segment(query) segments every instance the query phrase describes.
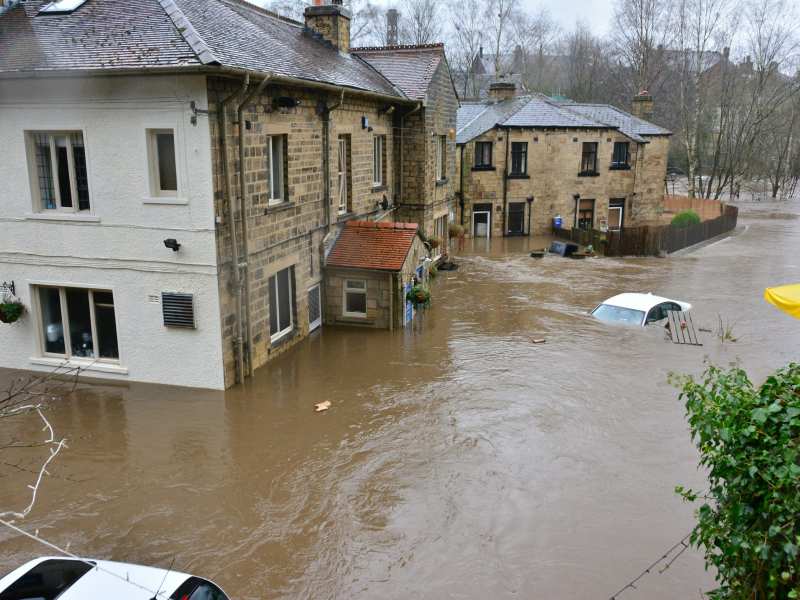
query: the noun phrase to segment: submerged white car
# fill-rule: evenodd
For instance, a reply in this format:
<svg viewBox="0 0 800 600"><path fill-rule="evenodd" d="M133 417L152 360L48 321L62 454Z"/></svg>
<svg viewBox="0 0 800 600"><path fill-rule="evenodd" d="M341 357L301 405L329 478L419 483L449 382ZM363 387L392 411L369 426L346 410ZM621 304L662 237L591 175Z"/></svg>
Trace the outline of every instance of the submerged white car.
<svg viewBox="0 0 800 600"><path fill-rule="evenodd" d="M130 564L89 559L83 560L61 557L45 557L28 562L0 579L0 600L229 600L228 596L217 586L210 581L179 572Z"/></svg>
<svg viewBox="0 0 800 600"><path fill-rule="evenodd" d="M599 305L590 314L600 320L606 322L638 326L645 326L651 323L657 323L668 320L668 311L691 311L691 304L654 295L650 293L623 293L608 299Z"/></svg>

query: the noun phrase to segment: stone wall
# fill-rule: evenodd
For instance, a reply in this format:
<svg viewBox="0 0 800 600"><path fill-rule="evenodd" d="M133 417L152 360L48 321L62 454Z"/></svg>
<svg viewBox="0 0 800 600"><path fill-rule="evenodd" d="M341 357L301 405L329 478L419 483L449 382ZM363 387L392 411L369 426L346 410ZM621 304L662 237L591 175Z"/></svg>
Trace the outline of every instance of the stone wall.
<svg viewBox="0 0 800 600"><path fill-rule="evenodd" d="M456 181L456 156L455 131L458 106L458 99L453 88L447 63L443 59L432 80L423 109L403 118L404 135L403 144L404 161L402 174L402 193L398 220L418 223L424 235L428 237L434 235L434 222L436 218L449 214L455 210L454 196ZM446 161L447 179L439 182L436 170L436 155L439 136L447 136Z"/></svg>
<svg viewBox="0 0 800 600"><path fill-rule="evenodd" d="M615 130L542 130L516 129L493 129L464 145L462 166L459 153L459 169L463 169L464 210L461 217L469 235L473 234L472 213L474 204L492 204L492 235L503 235L507 229L508 204L519 203L523 206L524 234L540 235L549 232L554 216L561 215L565 227L574 227L576 211L576 195L585 200L594 200L594 224L597 229L607 224L609 200L625 199L624 225L631 226L657 222L661 212L669 137L651 138L650 144L637 144ZM511 161L510 142L528 142L528 171L525 177L508 179L505 207L503 197L503 180L506 164L506 151ZM583 142L598 142L598 176L580 176ZM479 140L493 143L493 168L488 170L473 169L475 145ZM630 143L630 170L610 170L614 145L617 141Z"/></svg>
<svg viewBox="0 0 800 600"><path fill-rule="evenodd" d="M338 95L315 94L305 90L269 86L245 107L243 117L246 123L244 201L247 219L249 252L250 314L252 337L251 360L255 369L308 335L308 291L322 280L322 243L325 236L349 219L380 218L385 214L378 206L385 196L392 203L392 188L374 188L372 179L373 135L387 135L387 183L393 178L392 146L393 142L392 116L385 114L385 102L345 95L344 103L331 113L329 142L330 154L330 205L326 211L324 195L323 144L326 126L315 110L320 101L333 105L340 99ZM222 162L217 115L221 100L240 87L242 82L218 78L208 78L215 208L218 221L216 236L218 259L225 382L228 387L236 381L236 294L232 264L231 228ZM272 344L269 323L269 278L280 270L293 266L294 280L294 332ZM270 172L267 167L267 139L268 135L286 135L286 201L276 206L268 205ZM351 136L351 210L346 214L338 214L337 149L340 134ZM232 116L227 138L228 162L234 184L234 195L239 191L238 129ZM273 101L282 95L300 100L296 108L278 109ZM361 126L364 115L368 118L372 132Z"/></svg>
<svg viewBox="0 0 800 600"><path fill-rule="evenodd" d="M390 310L392 303L390 299L391 290L390 277L394 280L394 275L388 272L341 269L327 268L326 276L325 316L324 320L325 324L334 325L353 325L381 329L390 329ZM346 279L365 280L367 285L367 314L365 318L344 316L344 283ZM395 290L394 303L399 301L398 295Z"/></svg>

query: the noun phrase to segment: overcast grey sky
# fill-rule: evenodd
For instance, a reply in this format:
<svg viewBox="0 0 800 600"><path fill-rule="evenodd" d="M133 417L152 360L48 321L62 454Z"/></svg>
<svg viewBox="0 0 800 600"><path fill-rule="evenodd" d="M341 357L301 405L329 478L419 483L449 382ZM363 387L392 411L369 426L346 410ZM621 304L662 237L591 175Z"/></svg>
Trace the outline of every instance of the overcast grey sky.
<svg viewBox="0 0 800 600"><path fill-rule="evenodd" d="M521 0L523 4L533 12L544 6L562 28L571 29L579 18L587 23L595 34L604 34L608 31L613 7L612 0ZM385 5L395 5L402 11L403 0L373 0L376 4Z"/></svg>

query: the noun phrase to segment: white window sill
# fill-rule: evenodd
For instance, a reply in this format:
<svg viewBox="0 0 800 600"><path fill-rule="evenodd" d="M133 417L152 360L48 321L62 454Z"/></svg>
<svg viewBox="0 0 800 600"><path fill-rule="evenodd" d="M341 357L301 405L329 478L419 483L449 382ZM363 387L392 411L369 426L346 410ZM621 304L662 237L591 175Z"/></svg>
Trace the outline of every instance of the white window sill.
<svg viewBox="0 0 800 600"><path fill-rule="evenodd" d="M342 315L344 318L357 319L367 319L368 315L365 313L351 313L343 312Z"/></svg>
<svg viewBox="0 0 800 600"><path fill-rule="evenodd" d="M121 375L128 375L128 369L119 365L107 363L90 361L91 360L66 359L51 357L31 357L29 360L31 364L56 368L61 367L68 369L74 369L79 368L82 370Z"/></svg>
<svg viewBox="0 0 800 600"><path fill-rule="evenodd" d="M188 205L189 200L186 198L164 196L162 197L146 197L142 199L142 204L153 205Z"/></svg>
<svg viewBox="0 0 800 600"><path fill-rule="evenodd" d="M100 217L90 214L72 213L52 211L52 213L48 212L36 213L29 213L25 214L25 218L29 220L51 221L96 223L100 222Z"/></svg>

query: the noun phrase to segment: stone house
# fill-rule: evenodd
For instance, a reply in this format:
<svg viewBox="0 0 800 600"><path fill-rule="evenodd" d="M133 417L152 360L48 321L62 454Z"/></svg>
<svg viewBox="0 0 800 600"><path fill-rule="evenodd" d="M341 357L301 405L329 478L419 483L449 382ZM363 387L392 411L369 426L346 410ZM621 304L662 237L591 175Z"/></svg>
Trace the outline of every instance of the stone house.
<svg viewBox="0 0 800 600"><path fill-rule="evenodd" d="M0 140L11 159L0 164L4 235L0 237L0 280L12 282L28 312L20 322L5 328L0 367L49 370L63 364L84 367L86 376L213 388L230 387L322 325L326 301L323 279L326 258L347 221L414 221L426 238L437 234L436 219L453 205L456 101L443 83L450 78L442 47L383 49L385 57L428 55L432 71L415 71L402 81L349 50L349 12L338 2L308 6L303 23L280 17L242 0L64 0L9 3L0 17ZM417 87L410 97L399 84Z"/></svg>
<svg viewBox="0 0 800 600"><path fill-rule="evenodd" d="M448 241L448 225L455 217L455 185L457 112L459 103L442 43L429 45L357 48L352 51L388 78L405 96L418 102L416 108L399 117L397 124L398 138L396 162L403 166L396 181L395 195L397 199L399 220L418 223L426 237L436 236L442 243L441 248L446 248Z"/></svg>
<svg viewBox="0 0 800 600"><path fill-rule="evenodd" d="M491 100L463 104L458 113L458 164L459 222L465 226L468 235L488 236L541 235L550 232L555 218L560 217L565 228L614 229L658 222L662 209L670 132L643 119L652 110L652 97L639 95L633 105L636 116L609 105L560 102L541 95L516 96L514 83L503 82L491 85Z"/></svg>
<svg viewBox="0 0 800 600"><path fill-rule="evenodd" d="M362 221L349 221L345 226L327 260L326 271L326 291L325 322L329 324L344 324L386 329L402 328L411 318L413 310L405 299L406 293L416 281L425 279L429 257L416 223L405 223Z"/></svg>

